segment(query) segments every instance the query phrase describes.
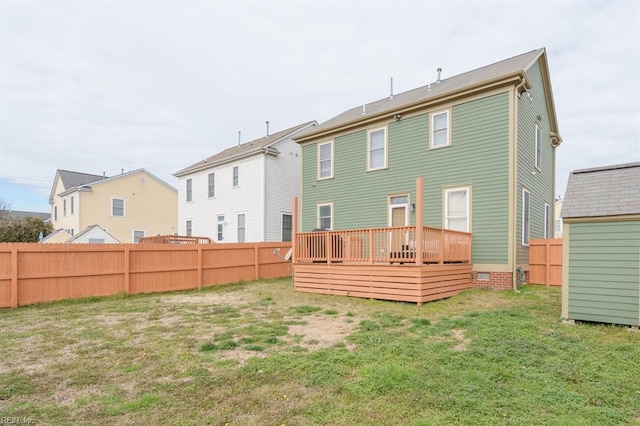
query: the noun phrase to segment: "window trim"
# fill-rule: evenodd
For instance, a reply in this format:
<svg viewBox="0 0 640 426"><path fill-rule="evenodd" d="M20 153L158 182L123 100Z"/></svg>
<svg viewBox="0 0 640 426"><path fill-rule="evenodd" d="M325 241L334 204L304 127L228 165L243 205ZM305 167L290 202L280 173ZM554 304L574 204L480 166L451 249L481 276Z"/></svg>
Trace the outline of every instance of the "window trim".
<svg viewBox="0 0 640 426"><path fill-rule="evenodd" d="M323 228L326 229L333 230L334 226L334 203L332 202L326 202L324 203L318 203L317 206L317 227L318 229L322 228L321 223L320 208L326 206L330 206L331 212L329 217L330 219L330 227L328 228Z"/></svg>
<svg viewBox="0 0 640 426"><path fill-rule="evenodd" d="M325 142L317 144L317 180L333 179L334 175L334 156L335 152L334 145L334 140ZM330 161L330 172L328 176L321 176L321 157L320 159L321 147L325 145L331 145L331 158L327 161ZM323 160L326 161L328 160Z"/></svg>
<svg viewBox="0 0 640 426"><path fill-rule="evenodd" d="M185 185L186 189L186 202L192 202L193 200L193 182L191 178L188 178Z"/></svg>
<svg viewBox="0 0 640 426"><path fill-rule="evenodd" d="M444 109L446 110L441 110L430 113L430 121L429 144L429 149L438 149L447 147L452 145L451 136L451 114L449 109ZM447 120L447 133L446 144L442 145L435 146L434 142L435 138L434 136L435 128L434 122L436 117L443 114L446 114Z"/></svg>
<svg viewBox="0 0 640 426"><path fill-rule="evenodd" d="M552 231L551 227L552 219L551 208L550 204L545 202L544 205L544 237L545 239L549 238L553 238L552 235Z"/></svg>
<svg viewBox="0 0 640 426"><path fill-rule="evenodd" d="M122 198L113 197L112 196L110 205L111 209L111 217L126 217L126 203L124 199ZM114 204L113 204L115 200L121 200L122 202L122 215L115 215L114 212Z"/></svg>
<svg viewBox="0 0 640 426"><path fill-rule="evenodd" d="M280 230L281 230L280 234L282 243L283 242L288 242L293 241L293 217L292 213L286 212L281 212ZM291 226L292 227L288 228L290 232L290 239L285 241L284 236L284 229L285 231L284 222L284 217L288 215L291 219Z"/></svg>
<svg viewBox="0 0 640 426"><path fill-rule="evenodd" d="M522 217L521 215L522 223L522 227L521 231L522 233L521 238L521 242L522 246L529 246L531 237L530 235L531 221L531 195L530 191L523 187L522 192ZM525 197L527 202L526 211L525 208ZM526 214L526 220L525 222L525 212ZM527 238L525 242L525 234Z"/></svg>
<svg viewBox="0 0 640 426"><path fill-rule="evenodd" d="M388 136L387 138L388 131L386 126L368 131L367 136L367 171L373 171L380 170L388 168ZM371 165L371 137L372 133L378 132L382 130L384 135L383 154L383 166L373 167Z"/></svg>
<svg viewBox="0 0 640 426"><path fill-rule="evenodd" d="M448 194L450 193L463 191L466 192L466 197L465 201L466 205L466 231L459 231L462 232L466 232L471 233L472 229L472 213L471 209L472 205L472 189L471 185L465 185L461 186L443 188L443 229L453 230L449 228L449 211Z"/></svg>
<svg viewBox="0 0 640 426"><path fill-rule="evenodd" d="M215 172L212 172L208 174L208 198L215 198Z"/></svg>
<svg viewBox="0 0 640 426"><path fill-rule="evenodd" d="M541 171L542 163L542 135L540 127L536 123L535 127L534 140L534 165L537 170Z"/></svg>

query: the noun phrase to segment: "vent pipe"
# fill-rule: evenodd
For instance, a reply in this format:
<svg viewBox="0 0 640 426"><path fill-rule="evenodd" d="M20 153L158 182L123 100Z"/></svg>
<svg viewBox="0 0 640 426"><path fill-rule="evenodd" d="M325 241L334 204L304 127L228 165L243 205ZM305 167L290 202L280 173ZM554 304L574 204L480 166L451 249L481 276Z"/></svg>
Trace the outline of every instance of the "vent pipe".
<svg viewBox="0 0 640 426"><path fill-rule="evenodd" d="M238 147L240 147L241 143L241 131L238 131Z"/></svg>
<svg viewBox="0 0 640 426"><path fill-rule="evenodd" d="M266 136L269 137L269 121L266 121Z"/></svg>
<svg viewBox="0 0 640 426"><path fill-rule="evenodd" d="M441 80L441 78L442 68L440 67L438 68L437 69L437 77L436 84L440 84Z"/></svg>
<svg viewBox="0 0 640 426"><path fill-rule="evenodd" d="M390 77L390 97L388 98L393 99L394 94L393 93L393 77Z"/></svg>

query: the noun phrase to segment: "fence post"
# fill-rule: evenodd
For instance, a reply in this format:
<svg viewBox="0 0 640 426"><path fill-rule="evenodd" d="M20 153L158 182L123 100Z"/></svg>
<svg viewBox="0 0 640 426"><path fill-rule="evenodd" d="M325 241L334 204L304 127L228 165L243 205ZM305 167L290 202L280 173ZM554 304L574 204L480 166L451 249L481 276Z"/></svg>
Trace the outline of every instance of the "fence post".
<svg viewBox="0 0 640 426"><path fill-rule="evenodd" d="M418 265L422 265L423 261L423 252L424 248L423 237L423 233L424 229L423 224L423 179L421 176L416 178L416 205L415 232L414 236L415 244L415 263Z"/></svg>
<svg viewBox="0 0 640 426"><path fill-rule="evenodd" d="M126 294L129 295L130 293L130 248L127 246L125 246L124 251L124 289Z"/></svg>
<svg viewBox="0 0 640 426"><path fill-rule="evenodd" d="M11 252L11 288L10 299L11 307L16 308L18 305L18 250L16 245L13 245Z"/></svg>
<svg viewBox="0 0 640 426"><path fill-rule="evenodd" d="M260 278L259 273L259 248L257 244L255 244L254 247L254 280L256 280Z"/></svg>
<svg viewBox="0 0 640 426"><path fill-rule="evenodd" d="M197 251L197 271L198 275L197 282L198 289L201 290L202 288L202 282L203 278L202 267L202 248L201 244L198 244Z"/></svg>

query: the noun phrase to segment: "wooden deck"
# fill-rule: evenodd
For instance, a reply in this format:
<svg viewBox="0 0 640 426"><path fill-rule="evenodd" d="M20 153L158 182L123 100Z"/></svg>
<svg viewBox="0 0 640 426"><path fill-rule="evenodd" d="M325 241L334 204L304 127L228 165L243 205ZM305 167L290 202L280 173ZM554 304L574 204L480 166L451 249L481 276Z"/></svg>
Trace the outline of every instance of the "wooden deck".
<svg viewBox="0 0 640 426"><path fill-rule="evenodd" d="M471 234L467 233L428 227L407 226L409 227L373 228L355 230L296 233L294 241L293 276L295 290L299 291L376 299L412 302L419 304L452 296L471 286Z"/></svg>

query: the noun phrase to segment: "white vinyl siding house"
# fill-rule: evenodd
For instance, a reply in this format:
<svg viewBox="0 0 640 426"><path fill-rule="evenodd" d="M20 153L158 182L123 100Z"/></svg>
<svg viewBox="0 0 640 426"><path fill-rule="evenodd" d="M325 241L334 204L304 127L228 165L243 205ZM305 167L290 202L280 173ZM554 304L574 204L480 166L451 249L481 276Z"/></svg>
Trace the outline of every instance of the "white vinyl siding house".
<svg viewBox="0 0 640 426"><path fill-rule="evenodd" d="M186 197L181 194L178 210L178 234L186 235L186 221L190 219L192 236L209 237L216 241L239 242L282 241L282 213L291 214L293 196L300 196L300 146L291 140L292 136L310 127L315 126L316 122L309 122L289 129L227 149L215 155L173 174L181 181L178 188L187 188L183 181L192 180L192 202L185 202Z"/></svg>

